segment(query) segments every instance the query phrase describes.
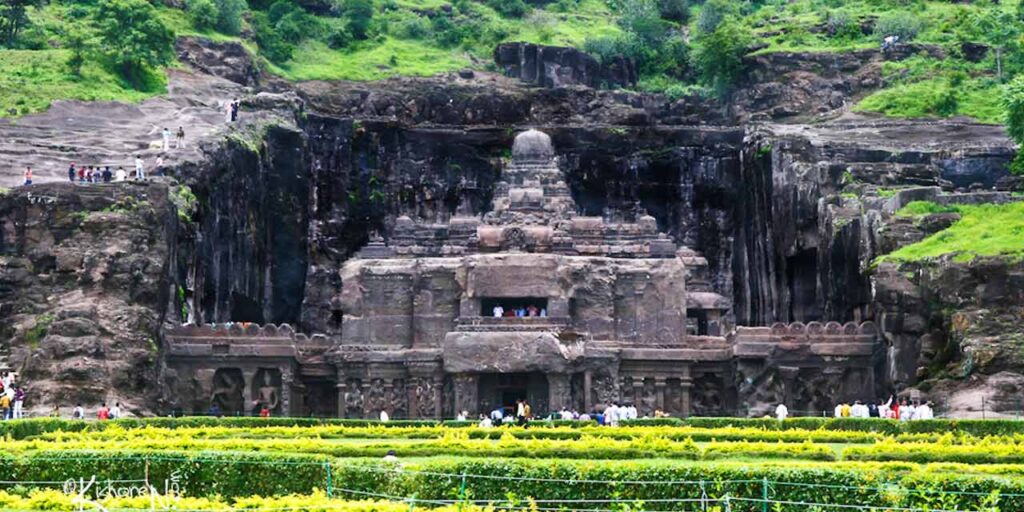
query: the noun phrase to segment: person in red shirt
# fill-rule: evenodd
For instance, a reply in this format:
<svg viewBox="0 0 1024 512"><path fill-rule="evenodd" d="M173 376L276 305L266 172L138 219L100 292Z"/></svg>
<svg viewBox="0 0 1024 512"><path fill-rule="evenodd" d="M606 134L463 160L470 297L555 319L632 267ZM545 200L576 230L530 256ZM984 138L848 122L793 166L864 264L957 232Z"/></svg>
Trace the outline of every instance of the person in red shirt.
<svg viewBox="0 0 1024 512"><path fill-rule="evenodd" d="M102 421L110 419L109 410L106 403L102 403L101 407L97 413L97 418Z"/></svg>
<svg viewBox="0 0 1024 512"><path fill-rule="evenodd" d="M260 413L260 417L265 418L269 418L271 414L269 409L265 404L261 406Z"/></svg>

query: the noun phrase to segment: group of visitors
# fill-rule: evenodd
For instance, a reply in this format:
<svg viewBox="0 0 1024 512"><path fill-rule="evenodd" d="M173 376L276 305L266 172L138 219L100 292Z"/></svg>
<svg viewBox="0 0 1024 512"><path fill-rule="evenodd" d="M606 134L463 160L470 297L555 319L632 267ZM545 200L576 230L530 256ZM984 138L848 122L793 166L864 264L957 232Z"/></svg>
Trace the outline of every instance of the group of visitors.
<svg viewBox="0 0 1024 512"><path fill-rule="evenodd" d="M891 419L904 421L934 419L934 413L931 402L920 403L916 404L909 400L896 401L891 395L888 400L865 404L857 399L852 405L846 401L836 405L834 411L834 418L872 418ZM789 414L787 405L779 403L775 411L775 417L780 420L786 419Z"/></svg>
<svg viewBox="0 0 1024 512"><path fill-rule="evenodd" d="M595 421L600 425L609 426L618 426L621 421L637 419L639 415L636 406L630 403L619 405L616 401L606 406L600 406L589 412L581 413L567 407L553 411L543 419L550 420L562 420ZM526 400L517 400L513 414L501 406L495 408L488 414L479 414L478 427L487 428L509 424L524 425L535 418L531 407ZM457 420L464 421L468 420L468 414L465 410L456 415ZM660 410L655 410L654 418L661 418L669 416Z"/></svg>
<svg viewBox="0 0 1024 512"><path fill-rule="evenodd" d="M96 419L101 421L114 420L122 417L122 410L119 402L115 402L114 407L108 407L107 402L102 402L100 407L96 413ZM85 410L81 403L77 403L72 412L71 418L77 420L86 420L86 415ZM61 414L59 406L55 405L50 413L50 417L55 418L60 418Z"/></svg>
<svg viewBox="0 0 1024 512"><path fill-rule="evenodd" d="M492 313L494 318L509 317L547 317L547 313L546 308L538 308L534 305L530 305L525 307L513 308L507 310L501 305L499 304L494 306Z"/></svg>
<svg viewBox="0 0 1024 512"><path fill-rule="evenodd" d="M910 400L895 401L894 397L890 397L887 401L880 401L876 404L872 403L864 404L858 400L851 405L846 402L838 404L834 410L834 417L875 418L893 419L903 421L933 419L934 415L931 402L920 403L916 405Z"/></svg>
<svg viewBox="0 0 1024 512"><path fill-rule="evenodd" d="M9 372L5 372L0 378L0 419L4 420L17 419L23 418L23 406L26 395L25 391L22 387L16 380L15 374Z"/></svg>

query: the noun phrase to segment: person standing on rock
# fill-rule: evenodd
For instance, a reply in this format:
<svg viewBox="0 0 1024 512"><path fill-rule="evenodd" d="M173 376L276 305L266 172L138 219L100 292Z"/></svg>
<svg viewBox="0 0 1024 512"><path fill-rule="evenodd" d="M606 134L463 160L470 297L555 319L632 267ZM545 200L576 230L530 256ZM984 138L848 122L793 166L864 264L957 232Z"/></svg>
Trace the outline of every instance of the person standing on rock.
<svg viewBox="0 0 1024 512"><path fill-rule="evenodd" d="M33 174L31 167L27 167L24 173L24 185L30 185L32 184Z"/></svg>
<svg viewBox="0 0 1024 512"><path fill-rule="evenodd" d="M136 155L135 160L135 179L140 181L145 179L144 165L142 160L140 156Z"/></svg>
<svg viewBox="0 0 1024 512"><path fill-rule="evenodd" d="M109 419L119 419L121 416L121 410L119 402L116 402L113 408L110 409L109 414Z"/></svg>
<svg viewBox="0 0 1024 512"><path fill-rule="evenodd" d="M26 394L23 388L18 384L15 389L14 401L13 414L14 419L23 419L23 405L25 398Z"/></svg>
<svg viewBox="0 0 1024 512"><path fill-rule="evenodd" d="M237 97L231 102L230 113L230 118L232 123L237 121L238 113L240 107L240 103Z"/></svg>
<svg viewBox="0 0 1024 512"><path fill-rule="evenodd" d="M120 182L124 182L127 178L127 173L124 169L123 167L119 167L117 171L116 172L116 176L115 181Z"/></svg>
<svg viewBox="0 0 1024 512"><path fill-rule="evenodd" d="M68 171L68 177L70 182L75 182L76 174L76 168L75 163L71 163L69 168Z"/></svg>
<svg viewBox="0 0 1024 512"><path fill-rule="evenodd" d="M176 133L176 138L175 149L185 149L185 133L183 127L179 126L179 127Z"/></svg>
<svg viewBox="0 0 1024 512"><path fill-rule="evenodd" d="M226 106L225 115L226 115L225 120L228 124L234 121L234 102L230 100L226 102Z"/></svg>
<svg viewBox="0 0 1024 512"><path fill-rule="evenodd" d="M73 410L72 417L73 419L77 419L84 420L85 418L84 408L82 406L79 402Z"/></svg>
<svg viewBox="0 0 1024 512"><path fill-rule="evenodd" d="M162 147L165 152L170 150L171 138L172 135L170 131L167 127L164 127L162 131Z"/></svg>
<svg viewBox="0 0 1024 512"><path fill-rule="evenodd" d="M97 412L97 419L101 421L110 420L110 411L105 402L102 403L100 408Z"/></svg>
<svg viewBox="0 0 1024 512"><path fill-rule="evenodd" d="M111 171L110 166L106 166L102 174L104 183L110 183L112 180L113 175Z"/></svg>
<svg viewBox="0 0 1024 512"><path fill-rule="evenodd" d="M11 399L6 393L0 396L0 416L3 420L7 420L11 419Z"/></svg>

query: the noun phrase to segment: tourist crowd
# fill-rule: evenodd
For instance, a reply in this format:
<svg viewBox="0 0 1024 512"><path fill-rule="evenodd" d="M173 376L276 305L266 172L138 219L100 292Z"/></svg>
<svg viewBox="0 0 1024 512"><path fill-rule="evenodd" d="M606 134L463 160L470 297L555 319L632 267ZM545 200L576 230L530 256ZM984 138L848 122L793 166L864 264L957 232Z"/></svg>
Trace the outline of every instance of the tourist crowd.
<svg viewBox="0 0 1024 512"><path fill-rule="evenodd" d="M611 426L618 426L622 421L637 419L639 415L636 406L628 402L622 405L614 402L605 406L599 407L590 412L581 413L575 410L566 407L552 412L540 419L547 420L562 420L595 421L600 425ZM526 425L530 421L536 419L528 402L524 400L517 400L514 410L501 406L497 407L488 414L479 414L477 426L485 428L509 424ZM456 415L456 421L469 421L470 416L468 411L462 411ZM669 417L666 413L657 409L654 413L655 418Z"/></svg>
<svg viewBox="0 0 1024 512"><path fill-rule="evenodd" d="M102 166L96 165L78 166L73 162L68 169L68 180L73 183L100 183L123 182L129 179L146 180L145 163L140 155L134 155L134 172L130 175L122 166L113 171L109 165ZM186 135L183 127L179 126L175 133L166 127L160 131L161 137L160 141L152 144L149 149L159 149L165 153L159 154L155 162L155 169L157 173L163 172L164 164L164 154L172 149L172 138L174 149L184 149L186 145L185 139ZM240 105L240 101L236 98L227 102L225 110L226 122L231 123L237 122ZM24 185L32 185L34 170L29 165L23 173Z"/></svg>
<svg viewBox="0 0 1024 512"><path fill-rule="evenodd" d="M848 402L843 402L835 406L833 413L835 418L873 418L890 419L904 421L934 419L934 413L931 402L919 403L915 405L914 401L908 400L896 401L893 396L886 401L881 401L865 404L858 400L854 401L852 405ZM788 409L783 403L776 406L775 415L778 420L785 420L789 415Z"/></svg>
<svg viewBox="0 0 1024 512"><path fill-rule="evenodd" d="M19 419L23 417L23 406L26 395L26 392L16 380L15 374L8 372L4 372L0 379L0 419L4 420Z"/></svg>
<svg viewBox="0 0 1024 512"><path fill-rule="evenodd" d="M547 312L546 308L538 308L532 304L526 307L511 308L507 310L500 304L495 306L492 310L493 317L497 318L504 317L547 317Z"/></svg>

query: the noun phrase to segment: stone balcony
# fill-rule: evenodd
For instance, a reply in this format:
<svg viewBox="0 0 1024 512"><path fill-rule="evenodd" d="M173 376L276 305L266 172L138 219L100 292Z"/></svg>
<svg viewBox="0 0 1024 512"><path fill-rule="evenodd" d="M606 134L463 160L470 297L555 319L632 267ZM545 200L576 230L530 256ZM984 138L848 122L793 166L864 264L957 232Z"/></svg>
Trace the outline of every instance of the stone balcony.
<svg viewBox="0 0 1024 512"><path fill-rule="evenodd" d="M563 331L570 327L571 321L569 317L509 317L476 316L472 317L461 317L456 320L458 332L504 332L527 331Z"/></svg>

